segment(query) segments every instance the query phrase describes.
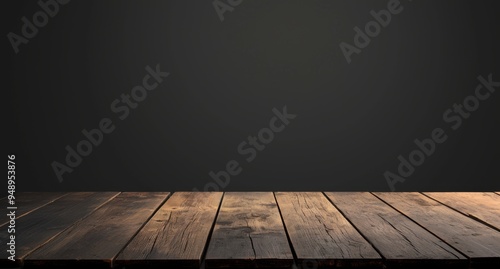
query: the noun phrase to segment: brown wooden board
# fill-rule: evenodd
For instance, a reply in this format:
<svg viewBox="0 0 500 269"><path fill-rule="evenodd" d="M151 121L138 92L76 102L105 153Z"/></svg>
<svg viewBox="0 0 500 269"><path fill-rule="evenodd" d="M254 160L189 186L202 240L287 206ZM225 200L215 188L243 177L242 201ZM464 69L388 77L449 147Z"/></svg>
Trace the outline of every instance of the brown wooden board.
<svg viewBox="0 0 500 269"><path fill-rule="evenodd" d="M343 214L364 236L382 255L386 260L386 264L390 267L400 267L404 268L413 267L430 267L439 268L448 267L455 268L460 267L465 268L468 264L467 258L462 255L444 242L427 231L368 192L332 192L325 193L328 197Z"/></svg>
<svg viewBox="0 0 500 269"><path fill-rule="evenodd" d="M375 250L325 197L322 192L277 192L276 197L288 234L300 265L307 260L311 261L318 266L347 267L377 267L382 266L382 260L379 254Z"/></svg>
<svg viewBox="0 0 500 269"><path fill-rule="evenodd" d="M178 268L183 267L199 268L201 264L201 259L222 198L222 192L176 192L167 201L156 213L116 259L116 264L128 267L135 266L141 267L152 266L161 266Z"/></svg>
<svg viewBox="0 0 500 269"><path fill-rule="evenodd" d="M112 200L95 211L89 216L67 229L49 242L29 255L25 259L25 264L29 266L64 267L110 267L114 258L125 246L165 200L167 197L168 193L142 193L132 192L130 193L121 193Z"/></svg>
<svg viewBox="0 0 500 269"><path fill-rule="evenodd" d="M24 257L31 252L42 245L77 221L83 218L92 212L97 208L117 195L118 193L105 192L101 193L81 192L71 193L33 212L18 220L17 220L15 229L17 233L15 240L16 244L16 262L14 263L8 259L5 252L0 259L0 267L15 265L13 264L21 265ZM0 228L0 245L4 246L9 241L8 227L4 226Z"/></svg>
<svg viewBox="0 0 500 269"><path fill-rule="evenodd" d="M424 194L476 220L483 222L493 227L498 230L500 230L500 196L490 192L426 192Z"/></svg>
<svg viewBox="0 0 500 269"><path fill-rule="evenodd" d="M373 193L377 196L404 214L417 223L421 225L447 243L452 246L466 256L470 258L473 266L500 266L500 233L493 229L461 214L419 193L394 193Z"/></svg>
<svg viewBox="0 0 500 269"><path fill-rule="evenodd" d="M225 193L211 238L206 256L206 266L210 268L215 267L285 267L289 268L293 262L293 257L279 213L274 196L272 192L230 192Z"/></svg>
<svg viewBox="0 0 500 269"><path fill-rule="evenodd" d="M500 233L496 227L498 215L498 193L325 193L228 193L221 203L222 193L202 193L180 192L167 199L169 193L124 193L113 198L114 193L81 193L75 192L54 197L54 193L17 193L17 206L22 211L16 222L16 263L7 263L6 257L0 256L0 268L25 264L23 268L44 267L116 268L145 267L175 268L186 267L196 268L203 267L291 267L294 258L299 268L378 266L412 268L440 268L448 266L459 268L468 265L472 268L500 268ZM0 245L6 245L8 226L0 226ZM218 209L223 210L217 218ZM384 256L383 260L376 252Z"/></svg>
<svg viewBox="0 0 500 269"><path fill-rule="evenodd" d="M15 205L12 206L17 207L16 212L16 218L18 219L31 212L62 197L66 194L62 192L19 192L15 194ZM7 206L7 199L4 199L2 205L2 212L6 212L0 215L0 227L8 223L10 219L7 215L8 211L6 208Z"/></svg>

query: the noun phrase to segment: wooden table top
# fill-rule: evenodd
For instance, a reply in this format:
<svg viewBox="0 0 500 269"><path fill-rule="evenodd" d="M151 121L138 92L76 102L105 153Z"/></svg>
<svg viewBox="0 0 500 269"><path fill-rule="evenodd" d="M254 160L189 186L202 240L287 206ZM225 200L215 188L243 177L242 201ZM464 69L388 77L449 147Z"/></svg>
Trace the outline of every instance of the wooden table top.
<svg viewBox="0 0 500 269"><path fill-rule="evenodd" d="M500 268L500 193L490 192L409 192L403 193L367 192L106 192L32 193L16 193L16 217L15 224L16 262L8 260L9 254L2 250L0 267L51 268L57 267L104 268L147 268L152 267L175 268L334 268L339 267L384 268ZM0 245L7 249L9 221L6 208L0 217ZM6 205L6 197L2 201Z"/></svg>

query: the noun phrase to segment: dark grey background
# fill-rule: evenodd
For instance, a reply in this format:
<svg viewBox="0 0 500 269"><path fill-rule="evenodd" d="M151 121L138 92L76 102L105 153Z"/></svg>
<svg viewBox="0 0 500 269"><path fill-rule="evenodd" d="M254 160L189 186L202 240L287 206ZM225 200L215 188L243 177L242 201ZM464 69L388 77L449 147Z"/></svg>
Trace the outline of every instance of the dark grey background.
<svg viewBox="0 0 500 269"><path fill-rule="evenodd" d="M399 154L406 156L415 148L412 140L428 138L435 127L445 128L449 137L405 182L396 184L397 191L445 190L450 191L500 190L500 112L500 92L481 103L479 109L454 132L442 120L443 112L473 92L479 75L493 74L493 80L500 81L500 1L402 1L403 10L349 65L341 53L339 42L353 43L354 26L362 27L373 18L368 12L385 8L388 1L244 1L220 21L211 1L73 1L61 8L58 14L15 54L6 37L8 32L20 33L22 16L30 18L40 9L36 1L3 1L1 11L4 63L3 82L7 103L4 126L6 151L17 155L17 190L128 190L167 191L201 189L212 180L207 173L224 169L229 160L236 159L243 167L241 174L232 178L225 190L390 190L382 174L387 170L396 172ZM102 117L112 118L117 128L70 174L65 174L63 183L59 183L51 167L51 161L64 162L66 144L74 147L83 137L80 130L96 128ZM126 120L121 121L109 110L111 102L141 82L147 65L154 66L158 63L171 74ZM237 145L269 124L273 107L280 109L284 106L298 116L249 164L237 152Z"/></svg>

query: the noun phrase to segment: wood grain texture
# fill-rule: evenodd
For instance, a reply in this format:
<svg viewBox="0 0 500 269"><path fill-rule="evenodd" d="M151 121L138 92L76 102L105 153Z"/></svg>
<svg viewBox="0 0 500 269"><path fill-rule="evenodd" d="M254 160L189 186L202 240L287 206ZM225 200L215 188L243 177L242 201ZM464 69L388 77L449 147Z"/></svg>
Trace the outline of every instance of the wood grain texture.
<svg viewBox="0 0 500 269"><path fill-rule="evenodd" d="M168 198L168 193L122 193L115 197L115 193L17 193L16 246L16 263L7 262L5 254L0 255L0 268L15 266L54 268L129 268L133 267L182 268L291 267L295 254L298 268L364 267L411 268L463 268L500 268L500 233L497 228L500 195L496 193L322 193L317 192L303 193L227 193L225 199L221 193L197 192L179 192ZM5 224L0 230L0 245L6 245L8 228ZM221 214L216 217L220 204Z"/></svg>
<svg viewBox="0 0 500 269"><path fill-rule="evenodd" d="M418 223L469 258L475 266L486 265L500 265L500 233L493 229L461 214L419 193L373 193L383 200L413 220Z"/></svg>
<svg viewBox="0 0 500 269"><path fill-rule="evenodd" d="M498 232L500 229L500 196L490 192L426 192L424 194L456 210L470 217L478 220L496 228Z"/></svg>
<svg viewBox="0 0 500 269"><path fill-rule="evenodd" d="M382 265L382 261L380 256L374 249L342 215L326 198L321 192L277 192L276 198L287 230L299 263L300 264L307 260L312 260L319 266L346 267L350 266L357 267L377 267Z"/></svg>
<svg viewBox="0 0 500 269"><path fill-rule="evenodd" d="M89 216L67 229L52 240L25 258L25 264L29 266L34 266L39 265L51 267L59 266L66 267L84 267L88 266L107 267L111 266L113 258L119 253L163 202L169 193L133 193L121 193L112 200L95 211Z"/></svg>
<svg viewBox="0 0 500 269"><path fill-rule="evenodd" d="M238 193L231 192L225 193L206 256L206 267L228 267L232 268L241 267L290 267L293 262L293 257L279 213L273 193L269 192L264 192Z"/></svg>
<svg viewBox="0 0 500 269"><path fill-rule="evenodd" d="M390 267L400 267L404 268L425 266L426 267L450 267L455 268L460 267L465 268L468 264L467 258L433 235L368 192L332 192L325 193L328 197L351 223L363 234L382 255L386 260L386 264Z"/></svg>
<svg viewBox="0 0 500 269"><path fill-rule="evenodd" d="M155 214L150 220L116 259L116 264L128 267L133 266L143 267L148 266L160 266L180 268L183 267L200 268L202 255L211 229L215 220L216 214L220 204L222 196L222 192L176 192L167 201Z"/></svg>
<svg viewBox="0 0 500 269"><path fill-rule="evenodd" d="M16 259L17 264L21 264L24 257L31 252L70 226L75 222L83 218L95 210L95 209L111 199L119 193L106 192L101 193L80 192L76 193L71 193L33 212L18 220L16 224L16 229L18 232L16 243ZM6 229L0 229L0 244L5 245L9 236ZM12 264L3 253L0 262L0 267Z"/></svg>
<svg viewBox="0 0 500 269"><path fill-rule="evenodd" d="M16 214L17 219L19 219L25 215L54 201L60 198L66 194L62 192L18 192L15 196L15 206L17 207ZM6 213L0 215L0 227L8 223L9 219L7 215L7 211L5 207L1 211ZM7 199L1 204L6 206Z"/></svg>

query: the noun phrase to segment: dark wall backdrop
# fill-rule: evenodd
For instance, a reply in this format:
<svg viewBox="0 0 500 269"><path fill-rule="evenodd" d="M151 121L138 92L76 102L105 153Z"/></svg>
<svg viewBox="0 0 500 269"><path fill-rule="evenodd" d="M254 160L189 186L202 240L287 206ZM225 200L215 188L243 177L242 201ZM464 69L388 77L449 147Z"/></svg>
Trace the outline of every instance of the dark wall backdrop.
<svg viewBox="0 0 500 269"><path fill-rule="evenodd" d="M241 1L219 0L233 10L224 12L221 22L212 1L72 1L60 8L27 44L20 44L17 55L8 40L8 32L22 35L23 15L32 21L34 13L42 9L36 1L3 1L1 11L3 42L3 87L7 102L4 125L6 153L16 155L17 187L19 191L96 190L202 190L214 182L208 172L225 170L228 161L237 160L242 171L218 190L390 190L383 173L387 171L397 173L399 154L406 158L416 147L413 140L429 138L434 128L442 128L448 137L406 180L395 185L396 191L475 191L500 189L500 92L495 92L454 131L443 119L443 112L473 93L478 83L477 77L492 74L493 81L500 81L500 1L401 1L402 11L392 17L391 22L348 64L339 46L341 42L353 43L355 26L362 28L373 18L369 11L387 9L388 0L366 1ZM104 135L102 143L59 181L51 165L55 161L65 164L66 146L74 148L84 137L81 130L98 128L101 118L110 118L116 129ZM141 83L148 66L157 66L170 75L121 121L110 108L111 102ZM281 111L285 105L296 117L249 163L238 151L238 145L270 124L274 108Z"/></svg>

